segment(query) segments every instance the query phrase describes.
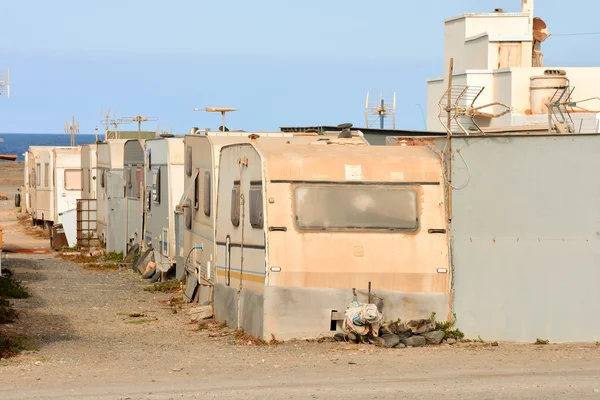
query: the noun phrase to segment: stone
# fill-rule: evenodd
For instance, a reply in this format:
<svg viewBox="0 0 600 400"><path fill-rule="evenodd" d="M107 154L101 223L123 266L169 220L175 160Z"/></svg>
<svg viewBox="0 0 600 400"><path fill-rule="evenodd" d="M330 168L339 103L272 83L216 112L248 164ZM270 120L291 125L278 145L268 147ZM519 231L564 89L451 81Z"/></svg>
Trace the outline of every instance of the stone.
<svg viewBox="0 0 600 400"><path fill-rule="evenodd" d="M422 319L420 320L414 320L408 321L406 325L408 329L410 329L414 335L423 334L435 330L435 322L430 319Z"/></svg>
<svg viewBox="0 0 600 400"><path fill-rule="evenodd" d="M426 342L426 339L422 336L412 336L408 338L400 341L408 347L420 347L425 346Z"/></svg>
<svg viewBox="0 0 600 400"><path fill-rule="evenodd" d="M381 337L384 341L384 347L389 348L390 348L394 347L400 343L400 339L397 335L393 334L386 334Z"/></svg>
<svg viewBox="0 0 600 400"><path fill-rule="evenodd" d="M429 344L433 344L437 345L441 343L445 336L445 332L441 331L433 331L426 333L423 335L425 338L427 343Z"/></svg>
<svg viewBox="0 0 600 400"><path fill-rule="evenodd" d="M344 333L336 333L334 336L334 340L338 342L347 342L348 340L348 336Z"/></svg>
<svg viewBox="0 0 600 400"><path fill-rule="evenodd" d="M189 310L189 313L192 321L196 321L206 319L212 318L213 314L213 311L212 306L201 306L199 307L195 307Z"/></svg>
<svg viewBox="0 0 600 400"><path fill-rule="evenodd" d="M456 343L457 341L458 340L451 338L449 338L446 340L447 344L452 345Z"/></svg>
<svg viewBox="0 0 600 400"><path fill-rule="evenodd" d="M594 389L593 392L596 393L600 393L600 389Z"/></svg>
<svg viewBox="0 0 600 400"><path fill-rule="evenodd" d="M405 347L407 346L403 343L399 343L395 346L394 347L394 348L401 349L407 348Z"/></svg>
<svg viewBox="0 0 600 400"><path fill-rule="evenodd" d="M402 339L406 339L412 336L412 331L408 330L404 330L397 333L397 335L402 341Z"/></svg>
<svg viewBox="0 0 600 400"><path fill-rule="evenodd" d="M385 347L386 342L385 341L382 337L377 337L369 336L368 339L368 343L373 344L374 344L381 347Z"/></svg>

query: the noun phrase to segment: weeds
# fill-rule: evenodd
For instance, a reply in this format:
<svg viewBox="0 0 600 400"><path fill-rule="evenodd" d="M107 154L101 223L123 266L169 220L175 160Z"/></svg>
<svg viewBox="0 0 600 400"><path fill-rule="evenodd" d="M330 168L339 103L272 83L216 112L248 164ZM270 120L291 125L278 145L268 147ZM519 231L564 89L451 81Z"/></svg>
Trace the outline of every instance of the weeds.
<svg viewBox="0 0 600 400"><path fill-rule="evenodd" d="M123 252L116 253L114 252L109 252L111 253L106 253L104 256L104 261L117 262L122 262L124 258L123 253Z"/></svg>
<svg viewBox="0 0 600 400"><path fill-rule="evenodd" d="M161 283L155 283L154 285L148 286L145 287L144 290L150 292L162 292L169 293L176 292L180 290L180 282L177 280L171 280Z"/></svg>
<svg viewBox="0 0 600 400"><path fill-rule="evenodd" d="M5 324L14 322L18 316L18 312L12 308L10 302L6 299L0 298L0 324Z"/></svg>
<svg viewBox="0 0 600 400"><path fill-rule="evenodd" d="M135 318L146 317L146 315L142 313L126 313L120 312L122 313L117 313L117 315L122 316L126 316L131 318Z"/></svg>
<svg viewBox="0 0 600 400"><path fill-rule="evenodd" d="M537 338L536 339L536 340L534 344L537 345L546 345L550 343L550 341L548 340L544 340Z"/></svg>
<svg viewBox="0 0 600 400"><path fill-rule="evenodd" d="M435 330L443 331L445 334L444 338L447 339L449 338L458 340L464 338L464 333L459 330L458 328L450 329L455 325L457 317L456 318L456 313L454 313L451 321L439 322L435 320L436 313L432 312L430 319L435 322Z"/></svg>
<svg viewBox="0 0 600 400"><path fill-rule="evenodd" d="M30 297L30 295L27 291L21 284L10 277L6 277L2 276L0 279L0 297L21 299Z"/></svg>
<svg viewBox="0 0 600 400"><path fill-rule="evenodd" d="M16 355L20 352L26 349L26 347L20 340L12 338L8 338L0 335L0 358L7 358L12 357Z"/></svg>
<svg viewBox="0 0 600 400"><path fill-rule="evenodd" d="M22 207L18 207L17 210L18 213L22 213Z"/></svg>
<svg viewBox="0 0 600 400"><path fill-rule="evenodd" d="M145 318L147 319L135 319L127 321L128 324L142 324L149 323L155 321L155 319L151 319Z"/></svg>
<svg viewBox="0 0 600 400"><path fill-rule="evenodd" d="M87 270L96 271L115 271L119 269L120 268L119 264L113 263L86 263L83 267L83 269Z"/></svg>

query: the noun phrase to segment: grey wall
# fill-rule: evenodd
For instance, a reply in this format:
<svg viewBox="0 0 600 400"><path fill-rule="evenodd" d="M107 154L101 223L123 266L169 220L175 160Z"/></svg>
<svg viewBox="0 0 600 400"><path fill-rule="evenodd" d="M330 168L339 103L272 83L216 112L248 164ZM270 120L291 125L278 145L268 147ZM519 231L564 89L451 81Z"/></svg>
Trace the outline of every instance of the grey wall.
<svg viewBox="0 0 600 400"><path fill-rule="evenodd" d="M453 303L458 319L457 325L470 337L480 336L485 340L534 341L537 337L555 342L594 341L600 338L600 179L600 136L583 136L453 138L453 150L459 150L467 164L455 152L453 164L453 185L460 185L470 176L470 181L463 190L453 190L452 252L453 264Z"/></svg>

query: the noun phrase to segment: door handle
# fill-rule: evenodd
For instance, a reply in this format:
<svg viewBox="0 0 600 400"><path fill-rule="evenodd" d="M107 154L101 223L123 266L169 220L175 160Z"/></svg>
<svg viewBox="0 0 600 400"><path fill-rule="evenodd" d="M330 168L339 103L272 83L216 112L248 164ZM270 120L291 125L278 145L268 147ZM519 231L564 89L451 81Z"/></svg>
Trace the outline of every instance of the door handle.
<svg viewBox="0 0 600 400"><path fill-rule="evenodd" d="M429 229L428 232L430 234L446 234L446 229Z"/></svg>
<svg viewBox="0 0 600 400"><path fill-rule="evenodd" d="M271 232L285 232L287 231L287 227L275 227L273 226L268 228L268 230Z"/></svg>

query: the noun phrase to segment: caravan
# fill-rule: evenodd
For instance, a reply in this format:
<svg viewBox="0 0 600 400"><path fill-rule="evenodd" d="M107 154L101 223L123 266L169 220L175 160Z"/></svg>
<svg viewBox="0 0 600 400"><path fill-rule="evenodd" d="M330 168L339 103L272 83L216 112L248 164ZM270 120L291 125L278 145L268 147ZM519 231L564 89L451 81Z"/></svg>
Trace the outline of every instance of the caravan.
<svg viewBox="0 0 600 400"><path fill-rule="evenodd" d="M175 263L176 250L175 245L175 230L174 211L183 193L184 187L184 153L183 138L166 137L146 140L146 162L145 175L146 189L144 231L145 245L153 249L155 263L161 272L168 272Z"/></svg>
<svg viewBox="0 0 600 400"><path fill-rule="evenodd" d="M123 155L125 140L117 139L98 144L97 153L98 160L97 163L98 174L96 182L97 188L97 231L98 237L106 246L106 251L111 252L119 252L124 250L124 234L118 235L118 232L124 231L123 226L123 220L119 220L116 213L114 212L117 207L118 200L124 198L123 161Z"/></svg>
<svg viewBox="0 0 600 400"><path fill-rule="evenodd" d="M45 228L50 228L53 215L52 186L54 185L52 177L53 166L52 163L52 151L55 146L30 146L28 150L28 154L27 158L31 173L30 207L30 211L34 224L39 223L43 224Z"/></svg>
<svg viewBox="0 0 600 400"><path fill-rule="evenodd" d="M98 144L87 144L82 146L81 155L82 183L82 190L81 199L97 199L97 187L96 183L97 177L97 152Z"/></svg>
<svg viewBox="0 0 600 400"><path fill-rule="evenodd" d="M186 300L191 301L195 296L197 284L201 284L198 296L201 302L211 298L210 288L214 282L215 273L214 244L216 212L216 194L219 170L220 149L229 144L250 142L252 136L260 137L262 141L271 141L283 143L333 143L341 141L346 143L363 146L367 144L361 132L348 130L345 134L349 138L338 138L339 132L320 135L316 133L294 133L272 132L266 133L232 132L211 132L187 135L184 140L185 150L185 188L175 216L177 240L177 266L176 277L180 279L185 276L189 279L186 294Z"/></svg>
<svg viewBox="0 0 600 400"><path fill-rule="evenodd" d="M449 315L450 293L450 277L443 177L439 155L425 146L396 147L331 145L326 146L273 143L259 139L256 143L230 145L222 148L217 201L216 242L214 309L216 319L258 337L284 339L314 337L337 330L336 321L352 300L355 290L359 301L366 302L369 287L383 300L383 318L405 319L426 318L433 311L442 316Z"/></svg>
<svg viewBox="0 0 600 400"><path fill-rule="evenodd" d="M54 178L53 193L53 217L52 221L56 223L60 222L60 215L68 211L76 209L77 199L81 198L82 185L81 156L81 147L55 147L52 152L52 161Z"/></svg>
<svg viewBox="0 0 600 400"><path fill-rule="evenodd" d="M119 232L123 231L122 246L118 248L114 251L127 253L133 249L139 249L142 238L143 215L144 211L143 204L143 192L145 183L144 166L145 161L144 154L144 140L139 140L128 140L124 145L123 161L124 169L123 171L125 184L125 197L118 204L114 211L118 220L125 222L124 227L122 223ZM116 231L109 232L118 237L122 235Z"/></svg>

